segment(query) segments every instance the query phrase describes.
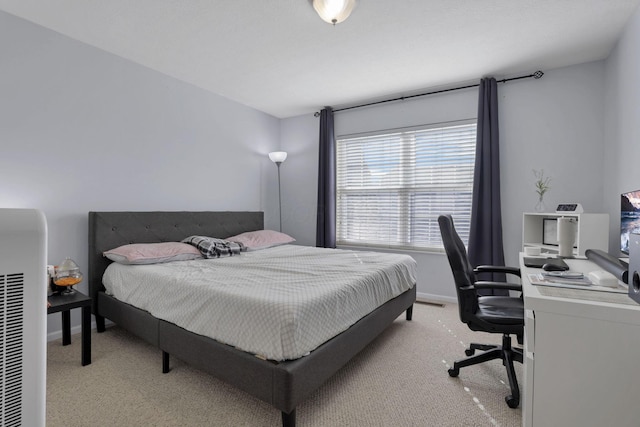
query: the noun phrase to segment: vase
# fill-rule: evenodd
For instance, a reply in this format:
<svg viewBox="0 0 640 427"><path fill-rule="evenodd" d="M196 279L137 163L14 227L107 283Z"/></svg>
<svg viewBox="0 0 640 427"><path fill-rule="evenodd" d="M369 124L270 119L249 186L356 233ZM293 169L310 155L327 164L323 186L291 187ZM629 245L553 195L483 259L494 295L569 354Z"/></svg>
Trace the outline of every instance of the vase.
<svg viewBox="0 0 640 427"><path fill-rule="evenodd" d="M535 212L540 212L538 213L546 212L546 204L545 204L543 196L539 196L538 201L535 206Z"/></svg>

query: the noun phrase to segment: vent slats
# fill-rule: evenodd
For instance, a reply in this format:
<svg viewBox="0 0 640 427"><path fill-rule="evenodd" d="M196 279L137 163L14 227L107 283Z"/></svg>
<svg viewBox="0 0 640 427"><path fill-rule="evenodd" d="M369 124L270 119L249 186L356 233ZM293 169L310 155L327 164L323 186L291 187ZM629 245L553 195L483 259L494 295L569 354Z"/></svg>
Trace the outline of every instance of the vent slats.
<svg viewBox="0 0 640 427"><path fill-rule="evenodd" d="M23 351L24 281L24 273L0 275L0 425L9 426L22 426L22 407Z"/></svg>

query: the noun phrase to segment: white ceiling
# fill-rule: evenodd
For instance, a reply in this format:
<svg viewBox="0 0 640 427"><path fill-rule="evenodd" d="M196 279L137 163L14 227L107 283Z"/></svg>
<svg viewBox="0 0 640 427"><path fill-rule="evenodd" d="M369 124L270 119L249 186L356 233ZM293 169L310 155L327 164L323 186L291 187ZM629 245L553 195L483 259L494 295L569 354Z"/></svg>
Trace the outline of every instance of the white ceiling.
<svg viewBox="0 0 640 427"><path fill-rule="evenodd" d="M145 66L280 118L290 117L313 112L326 105L337 107L388 97L393 97L478 79L490 75L502 78L606 58L640 0L360 0L350 18L334 27L321 20L307 0L1 0L0 9Z"/></svg>

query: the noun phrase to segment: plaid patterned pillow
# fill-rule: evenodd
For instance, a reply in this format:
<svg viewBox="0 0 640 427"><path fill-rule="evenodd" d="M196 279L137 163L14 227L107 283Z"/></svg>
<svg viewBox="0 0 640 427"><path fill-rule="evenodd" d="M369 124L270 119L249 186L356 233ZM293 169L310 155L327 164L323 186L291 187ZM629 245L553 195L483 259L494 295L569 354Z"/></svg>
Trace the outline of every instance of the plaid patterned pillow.
<svg viewBox="0 0 640 427"><path fill-rule="evenodd" d="M182 243L187 243L197 248L203 256L205 258L218 258L222 256L231 256L236 254L240 254L240 252L245 250L243 243L231 242L221 239L203 236L191 236L182 240Z"/></svg>

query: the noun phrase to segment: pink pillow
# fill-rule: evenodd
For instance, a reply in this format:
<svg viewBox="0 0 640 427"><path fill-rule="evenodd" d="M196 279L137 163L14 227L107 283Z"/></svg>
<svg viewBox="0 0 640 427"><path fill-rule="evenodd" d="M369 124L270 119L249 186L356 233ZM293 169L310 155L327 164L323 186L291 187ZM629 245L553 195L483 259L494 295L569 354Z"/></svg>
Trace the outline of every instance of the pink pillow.
<svg viewBox="0 0 640 427"><path fill-rule="evenodd" d="M103 255L115 262L122 264L148 264L163 263L173 261L181 261L202 258L202 256L198 249L185 243L175 242L163 242L161 243L129 244L104 252Z"/></svg>
<svg viewBox="0 0 640 427"><path fill-rule="evenodd" d="M241 243L249 250L256 250L263 249L295 242L295 239L288 235L283 233L271 230L259 230L257 231L247 232L234 236L229 237L224 240Z"/></svg>

